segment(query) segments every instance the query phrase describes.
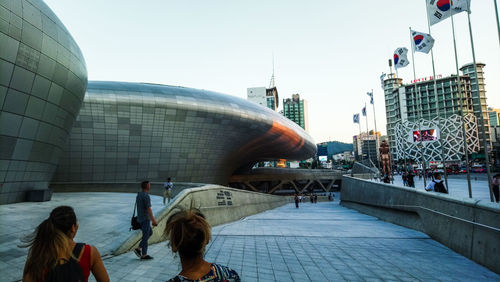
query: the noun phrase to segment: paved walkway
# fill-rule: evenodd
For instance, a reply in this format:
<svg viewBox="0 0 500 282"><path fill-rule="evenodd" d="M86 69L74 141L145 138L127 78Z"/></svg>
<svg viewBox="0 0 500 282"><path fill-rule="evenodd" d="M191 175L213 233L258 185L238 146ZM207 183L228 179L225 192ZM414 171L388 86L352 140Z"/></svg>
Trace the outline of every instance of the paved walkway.
<svg viewBox="0 0 500 282"><path fill-rule="evenodd" d="M315 204L305 203L298 209L292 204L249 217L239 221L212 228L213 238L207 247L206 260L231 266L239 273L243 281L432 281L500 281L500 276L452 251L420 232L394 225L340 206L336 201ZM15 259L8 254L16 250L11 247L18 235L30 229L48 214L52 207L63 203L74 206L80 221L80 228L77 239L97 246L102 252L128 234L128 227L133 194L96 193L54 194L54 201L43 203L25 203L0 206L0 225L2 232L0 239L0 281L11 281L20 278L26 255L19 253ZM165 281L180 271L179 259L172 254L166 242L150 246L150 253L155 259L151 261L140 261L132 252L104 260L112 281ZM154 208L162 208L161 197L152 197ZM26 226L20 230L9 232L3 228ZM117 240L110 239L102 234L113 234ZM91 219L85 217L96 214L101 215ZM24 218L17 218L21 213ZM16 251L25 252L24 248ZM99 227L89 227L95 224Z"/></svg>
<svg viewBox="0 0 500 282"><path fill-rule="evenodd" d="M28 249L16 247L21 243L19 239L32 232L42 221L48 217L52 209L61 205L68 205L74 208L79 224L79 229L75 238L76 241L85 242L96 246L102 255L110 254L129 234L130 221L135 201L135 194L115 193L54 193L51 201L38 203L32 202L19 203L0 206L0 281L12 281L21 279ZM162 203L162 197L151 196L153 212L157 212L164 207Z"/></svg>
<svg viewBox="0 0 500 282"><path fill-rule="evenodd" d="M480 200L490 201L490 197L487 178L486 179L486 174L471 174L471 184L472 198ZM465 175L449 175L448 180L449 192L451 196L462 198L467 198L469 197L467 180ZM414 177L416 189L424 190L424 180L417 177ZM394 185L403 186L402 175L394 175ZM427 185L432 180L427 179Z"/></svg>

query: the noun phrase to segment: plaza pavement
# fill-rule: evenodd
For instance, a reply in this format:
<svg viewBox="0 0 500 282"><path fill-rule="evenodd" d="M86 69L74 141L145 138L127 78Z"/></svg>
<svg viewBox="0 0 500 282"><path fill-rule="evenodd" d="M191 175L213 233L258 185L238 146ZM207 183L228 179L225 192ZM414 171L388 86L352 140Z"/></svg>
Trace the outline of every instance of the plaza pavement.
<svg viewBox="0 0 500 282"><path fill-rule="evenodd" d="M31 233L42 221L48 217L52 209L61 205L68 205L73 207L77 216L79 227L75 240L81 242L85 242L96 246L102 255L110 254L129 234L130 218L133 212L136 194L126 193L54 193L51 201L45 202L30 202L0 205L0 281L13 281L21 279L28 249L18 247L21 243L20 238ZM163 208L162 197L151 196L152 207L154 214Z"/></svg>
<svg viewBox="0 0 500 282"><path fill-rule="evenodd" d="M472 198L480 200L490 201L490 197L488 185L487 177L485 173L472 173L471 176L471 184ZM460 198L467 198L469 197L467 180L465 175L449 175L448 180L449 192L452 196ZM416 189L424 190L424 180L417 177L414 177ZM403 186L402 175L394 175L394 185ZM432 180L427 179L427 185ZM441 178L444 180L444 177Z"/></svg>
<svg viewBox="0 0 500 282"><path fill-rule="evenodd" d="M212 240L206 251L206 260L231 266L239 273L243 281L500 281L500 276L454 252L433 240L423 233L384 222L338 205L339 194L334 202L304 203L297 210L293 203L234 222L212 228ZM30 230L49 214L51 208L61 204L71 205L75 208L81 226L76 240L96 245L103 254L107 253L119 241L128 235L128 228L134 194L92 193L56 193L51 202L37 203L23 203L0 206L0 225L2 232L0 239L0 281L10 281L20 279L25 259L25 249L16 249L19 235ZM112 281L165 281L180 271L180 260L170 252L167 242L150 246L149 254L156 258L151 261L141 261L131 252L116 257L105 256L104 262ZM162 208L161 197L152 196L153 206L156 211Z"/></svg>

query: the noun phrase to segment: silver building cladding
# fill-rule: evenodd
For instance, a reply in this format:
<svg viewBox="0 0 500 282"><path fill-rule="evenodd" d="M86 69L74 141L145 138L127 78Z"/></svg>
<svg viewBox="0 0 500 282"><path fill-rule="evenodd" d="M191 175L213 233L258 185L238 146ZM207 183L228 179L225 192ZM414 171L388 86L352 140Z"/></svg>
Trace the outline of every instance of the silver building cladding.
<svg viewBox="0 0 500 282"><path fill-rule="evenodd" d="M0 1L0 204L24 201L28 190L46 190L56 168L58 160L83 100L87 83L87 73L84 59L79 48L65 27L43 1L35 0L25 0L21 1Z"/></svg>
<svg viewBox="0 0 500 282"><path fill-rule="evenodd" d="M88 84L86 96L79 115L71 132L70 137L52 183L80 184L103 183L136 183L141 180L164 181L171 176L175 182L183 182L226 184L233 173L251 169L256 162L264 160L289 159L301 160L314 156L316 152L316 146L310 136L299 126L274 111L239 98L209 91L173 86L139 83L92 81Z"/></svg>

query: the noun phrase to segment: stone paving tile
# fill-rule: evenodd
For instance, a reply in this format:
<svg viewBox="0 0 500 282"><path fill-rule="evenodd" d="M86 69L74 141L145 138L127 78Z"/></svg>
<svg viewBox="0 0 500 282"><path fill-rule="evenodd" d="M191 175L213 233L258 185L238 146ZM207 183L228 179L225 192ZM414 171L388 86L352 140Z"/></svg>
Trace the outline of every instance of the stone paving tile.
<svg viewBox="0 0 500 282"><path fill-rule="evenodd" d="M291 204L211 229L213 235L205 256L208 261L224 264L236 270L244 281L454 281L500 281L500 276L452 251L446 247L430 239L426 234L388 223L343 207L334 202L313 204L305 203L298 210ZM127 232L120 224L128 228L130 214L130 203L134 196L130 194L94 193L84 193L77 198L72 195L55 195L56 202L39 206L35 203L20 204L20 213L26 213L25 218L40 217L32 220L33 227L18 227L14 233L6 232L0 236L0 281L10 281L18 279L26 258L15 251L8 255L13 241L18 240L19 232L28 231L45 218L52 207L62 203L74 206L80 219L81 230L78 235L85 241L96 245L101 244L103 249L110 246L100 243L110 238L97 239L100 233L112 234L114 228L119 228L119 236ZM112 281L166 281L181 270L179 258L172 254L165 241L151 246L149 252L155 259L151 261L141 261L131 252L119 256L106 258L104 262ZM0 226L12 225L8 218L15 208L0 205ZM154 208L162 208L161 197L152 198ZM102 215L105 220L101 223L95 213ZM82 197L92 199L92 203L81 201ZM13 262L19 264L20 270L11 267ZM83 228L82 220L88 228ZM90 281L95 281L91 275Z"/></svg>
<svg viewBox="0 0 500 282"><path fill-rule="evenodd" d="M21 279L28 249L18 247L21 238L31 233L42 221L48 217L52 209L61 205L68 205L73 207L78 218L79 228L75 240L96 246L102 255L106 255L116 248L129 234L130 218L132 214L135 201L135 194L119 193L54 193L51 201L45 202L31 202L0 205L0 281L12 281ZM151 195L153 212L156 213L165 207L162 202L162 197Z"/></svg>
<svg viewBox="0 0 500 282"><path fill-rule="evenodd" d="M486 174L471 174L471 184L472 198L486 201L490 202L490 198L487 177L486 179ZM448 175L448 181L449 191L450 195L459 198L469 198L468 190L468 186L466 178L466 175ZM424 191L424 183L423 179L418 179L418 177L415 177L415 188ZM395 175L393 184L399 186L403 186L403 183L401 175ZM430 180L427 180L427 185Z"/></svg>

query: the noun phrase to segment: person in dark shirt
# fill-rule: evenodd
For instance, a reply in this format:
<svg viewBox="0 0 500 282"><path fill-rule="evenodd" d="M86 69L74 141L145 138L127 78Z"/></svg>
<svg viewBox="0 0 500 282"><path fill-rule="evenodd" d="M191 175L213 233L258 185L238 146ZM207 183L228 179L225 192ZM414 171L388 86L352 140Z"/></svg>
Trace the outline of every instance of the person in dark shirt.
<svg viewBox="0 0 500 282"><path fill-rule="evenodd" d="M415 184L414 179L415 175L414 175L413 171L409 171L406 177L407 177L407 183L408 187L412 187L415 188Z"/></svg>
<svg viewBox="0 0 500 282"><path fill-rule="evenodd" d="M141 225L142 234L142 238L138 248L135 249L134 252L141 260L149 260L154 258L147 254L148 246L148 240L152 234L151 222L153 226L158 226L153 214L151 207L151 201L150 197L148 193L151 188L149 181L143 181L141 184L142 191L138 193L136 198L137 208L137 220Z"/></svg>

